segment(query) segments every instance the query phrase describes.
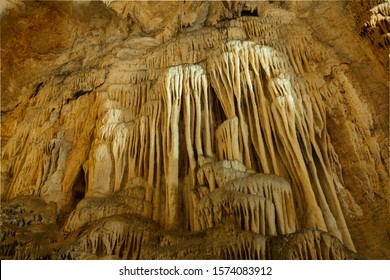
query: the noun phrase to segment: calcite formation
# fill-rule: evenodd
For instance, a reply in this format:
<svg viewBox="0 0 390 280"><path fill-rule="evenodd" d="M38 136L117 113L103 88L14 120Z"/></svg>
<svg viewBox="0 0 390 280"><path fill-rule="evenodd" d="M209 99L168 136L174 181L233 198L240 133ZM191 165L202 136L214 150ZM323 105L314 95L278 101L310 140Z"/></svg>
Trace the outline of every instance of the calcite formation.
<svg viewBox="0 0 390 280"><path fill-rule="evenodd" d="M357 2L241 1L126 2L122 1L84 2L21 2L2 11L2 79L1 240L0 255L2 259L327 259L390 258L389 167L389 142L388 56L390 21L390 1Z"/></svg>

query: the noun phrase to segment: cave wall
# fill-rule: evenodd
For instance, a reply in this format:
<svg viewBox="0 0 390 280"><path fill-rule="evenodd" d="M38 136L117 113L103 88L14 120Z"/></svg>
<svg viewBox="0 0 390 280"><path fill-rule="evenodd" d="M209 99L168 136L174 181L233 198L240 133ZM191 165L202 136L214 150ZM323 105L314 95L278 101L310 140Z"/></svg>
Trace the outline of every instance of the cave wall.
<svg viewBox="0 0 390 280"><path fill-rule="evenodd" d="M318 259L389 258L389 106L388 91L389 1L315 2L300 1L196 2L45 2L35 1L18 3L2 12L1 140L2 258L145 259L221 258L227 259Z"/></svg>

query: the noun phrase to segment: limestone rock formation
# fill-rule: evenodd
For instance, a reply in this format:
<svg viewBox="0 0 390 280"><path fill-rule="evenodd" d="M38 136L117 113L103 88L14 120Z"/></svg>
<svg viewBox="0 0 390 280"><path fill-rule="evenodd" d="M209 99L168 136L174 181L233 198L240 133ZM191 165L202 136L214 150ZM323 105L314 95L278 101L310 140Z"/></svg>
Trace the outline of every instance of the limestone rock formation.
<svg viewBox="0 0 390 280"><path fill-rule="evenodd" d="M1 238L0 257L4 259L323 259L390 258L389 167L389 114L388 55L390 23L390 1L372 1L333 2L321 1L218 1L146 2L140 1L62 2L30 1L18 3L2 11L1 71Z"/></svg>

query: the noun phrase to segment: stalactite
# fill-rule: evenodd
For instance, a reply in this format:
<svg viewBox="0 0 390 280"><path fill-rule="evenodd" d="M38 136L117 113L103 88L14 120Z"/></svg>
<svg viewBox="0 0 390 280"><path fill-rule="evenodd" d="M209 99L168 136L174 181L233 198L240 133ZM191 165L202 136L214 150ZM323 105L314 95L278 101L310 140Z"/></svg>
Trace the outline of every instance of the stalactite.
<svg viewBox="0 0 390 280"><path fill-rule="evenodd" d="M148 187L146 193L146 201L151 203L153 198L153 208L159 209L159 201L158 197L154 197L153 196L154 190L160 188L158 180L160 170L159 169L160 167L157 160L155 158L156 155L159 154L159 150L158 143L156 146L156 142L159 141L157 129L158 128L157 124L160 116L160 102L157 100L150 100L144 104L143 110L143 114L148 115L149 123L149 149L148 168L148 172L147 176L148 180ZM147 209L144 216L152 217L153 213L153 209ZM158 196L158 191L156 195Z"/></svg>
<svg viewBox="0 0 390 280"><path fill-rule="evenodd" d="M125 156L127 155L128 137L128 130L125 125L121 124L116 127L115 131L115 135L112 144L112 151L114 159L115 179L114 192L115 192L121 189L121 185L123 181L123 177L126 165Z"/></svg>

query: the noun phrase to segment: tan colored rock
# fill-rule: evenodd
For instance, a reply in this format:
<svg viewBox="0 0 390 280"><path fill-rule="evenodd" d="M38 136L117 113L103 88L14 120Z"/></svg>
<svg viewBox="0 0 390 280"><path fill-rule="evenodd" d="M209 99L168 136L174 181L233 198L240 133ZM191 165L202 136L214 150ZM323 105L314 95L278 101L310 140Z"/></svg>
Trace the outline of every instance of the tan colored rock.
<svg viewBox="0 0 390 280"><path fill-rule="evenodd" d="M1 256L5 258L104 259L182 259L186 258L261 259L343 259L356 258L352 251L366 258L390 258L387 233L390 229L388 206L389 188L388 113L386 47L388 43L388 0L373 3L303 2L270 3L266 2L150 2L104 1L87 3L35 2L5 10L2 19L2 108L1 128L2 132L1 193L7 215L17 214L11 204L21 198L26 205L40 203L35 211L42 216L48 206L56 208L44 229L23 227L25 216L16 218L16 225L7 218ZM14 233L20 231L53 233L53 245L48 245L37 237L20 243L20 248L16 250Z"/></svg>

